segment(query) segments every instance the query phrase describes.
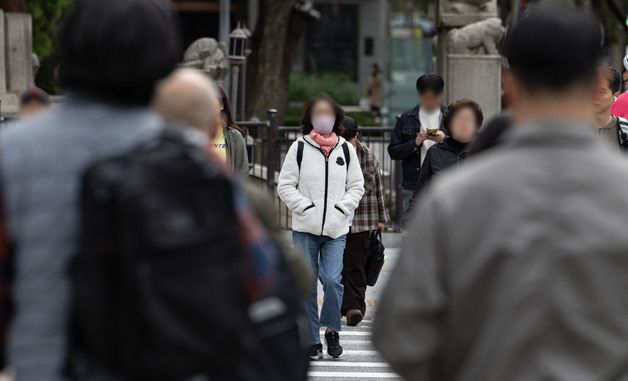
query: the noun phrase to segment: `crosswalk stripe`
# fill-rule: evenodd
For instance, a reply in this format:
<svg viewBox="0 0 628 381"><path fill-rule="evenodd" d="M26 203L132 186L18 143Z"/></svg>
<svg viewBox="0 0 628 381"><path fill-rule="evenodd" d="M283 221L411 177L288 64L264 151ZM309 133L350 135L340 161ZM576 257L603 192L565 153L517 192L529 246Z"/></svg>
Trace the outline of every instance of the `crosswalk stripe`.
<svg viewBox="0 0 628 381"><path fill-rule="evenodd" d="M311 366L320 367L349 367L370 368L389 368L388 364L384 362L352 362L330 361L317 361L311 363Z"/></svg>
<svg viewBox="0 0 628 381"><path fill-rule="evenodd" d="M375 350L355 350L349 349L344 351L343 350L343 355L350 356L348 355L353 355L372 356L379 356L379 352Z"/></svg>
<svg viewBox="0 0 628 381"><path fill-rule="evenodd" d="M353 344L359 344L363 345L365 344L369 345L371 344L371 340L370 339L362 340L347 340L341 339L341 344L343 345L348 344L346 345Z"/></svg>
<svg viewBox="0 0 628 381"><path fill-rule="evenodd" d="M318 377L321 378L325 377L348 378L357 378L361 379L370 378L380 379L395 378L399 378L399 376L393 373L384 372L376 373L347 372L328 372L316 371L312 371L308 373L309 378L314 378Z"/></svg>
<svg viewBox="0 0 628 381"><path fill-rule="evenodd" d="M358 331L341 331L340 334L341 338L344 336L371 336L371 334L370 332ZM323 332L325 331L320 331Z"/></svg>

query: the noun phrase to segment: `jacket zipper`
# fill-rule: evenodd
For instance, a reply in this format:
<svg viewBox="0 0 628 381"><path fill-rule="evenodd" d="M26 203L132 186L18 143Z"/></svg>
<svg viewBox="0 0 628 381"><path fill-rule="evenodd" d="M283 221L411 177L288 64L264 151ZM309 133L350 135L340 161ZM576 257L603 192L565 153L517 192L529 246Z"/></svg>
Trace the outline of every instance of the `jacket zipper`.
<svg viewBox="0 0 628 381"><path fill-rule="evenodd" d="M324 203L324 209L322 222L321 235L323 235L326 218L327 207L328 191L328 179L329 165L328 167L329 160L329 156L325 156L325 182ZM331 155L331 151L330 154L328 155Z"/></svg>
<svg viewBox="0 0 628 381"><path fill-rule="evenodd" d="M315 146L309 142L305 139L303 139L306 143L310 144L314 148L318 149L325 158L325 182L324 203L324 207L322 223L321 230L321 237L323 234L325 225L327 210L328 188L329 166L329 158L334 150L339 144L339 141L332 148L326 157L323 150Z"/></svg>

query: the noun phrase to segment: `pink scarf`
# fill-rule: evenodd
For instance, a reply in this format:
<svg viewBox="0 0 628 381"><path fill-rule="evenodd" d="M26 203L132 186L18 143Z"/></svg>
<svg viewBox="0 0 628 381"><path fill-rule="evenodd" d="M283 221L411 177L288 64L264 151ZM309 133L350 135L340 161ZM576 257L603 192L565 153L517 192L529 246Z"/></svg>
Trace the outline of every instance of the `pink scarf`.
<svg viewBox="0 0 628 381"><path fill-rule="evenodd" d="M338 140L336 133L332 132L327 138L318 133L312 131L309 135L320 147L323 152L325 156L329 156L329 154L333 147L337 144Z"/></svg>

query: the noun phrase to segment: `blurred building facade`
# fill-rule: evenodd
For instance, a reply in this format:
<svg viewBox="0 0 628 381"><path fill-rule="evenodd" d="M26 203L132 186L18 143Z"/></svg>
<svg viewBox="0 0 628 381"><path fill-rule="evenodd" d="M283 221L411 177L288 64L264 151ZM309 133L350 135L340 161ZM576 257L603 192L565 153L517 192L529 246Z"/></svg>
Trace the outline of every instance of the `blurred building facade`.
<svg viewBox="0 0 628 381"><path fill-rule="evenodd" d="M320 19L311 23L296 52L295 63L295 70L302 70L308 72L323 72L330 71L346 73L362 87L366 86L372 63L377 63L385 69L387 68L389 51L387 46L388 32L389 2L385 0L320 0L314 2L314 6L321 15ZM210 37L219 38L220 2L216 0L174 0L173 5L180 18L184 41L187 46L200 37ZM230 0L230 22L233 29L239 22L245 22L249 30L254 30L261 4L260 0Z"/></svg>

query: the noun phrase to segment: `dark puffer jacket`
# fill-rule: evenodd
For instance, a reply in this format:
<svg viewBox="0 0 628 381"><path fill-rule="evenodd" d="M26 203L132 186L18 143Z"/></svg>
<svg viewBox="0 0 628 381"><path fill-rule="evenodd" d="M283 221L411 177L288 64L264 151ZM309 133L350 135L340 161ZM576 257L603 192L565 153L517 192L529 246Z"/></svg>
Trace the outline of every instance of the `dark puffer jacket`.
<svg viewBox="0 0 628 381"><path fill-rule="evenodd" d="M461 143L448 136L443 142L433 146L427 151L425 159L421 167L418 181L410 205L410 210L421 190L425 188L432 178L446 168L458 165L466 157L467 153L468 144Z"/></svg>

